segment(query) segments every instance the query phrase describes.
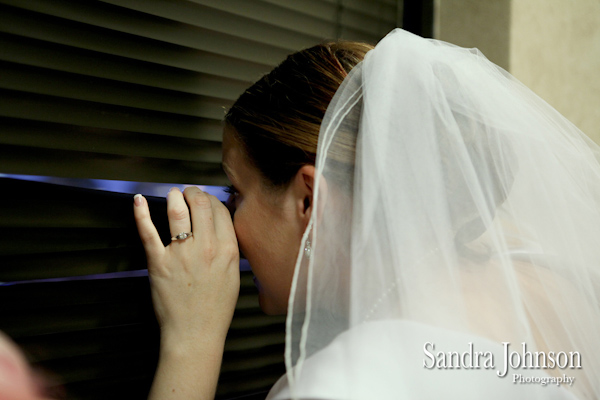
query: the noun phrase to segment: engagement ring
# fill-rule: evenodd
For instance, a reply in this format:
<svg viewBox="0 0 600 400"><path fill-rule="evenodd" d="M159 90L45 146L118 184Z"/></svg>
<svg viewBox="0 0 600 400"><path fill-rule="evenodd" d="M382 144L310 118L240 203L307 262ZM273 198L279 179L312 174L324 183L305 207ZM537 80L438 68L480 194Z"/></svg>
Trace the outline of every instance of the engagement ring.
<svg viewBox="0 0 600 400"><path fill-rule="evenodd" d="M194 235L193 234L192 232L182 232L177 235L172 237L171 239L172 241L177 240L183 240Z"/></svg>

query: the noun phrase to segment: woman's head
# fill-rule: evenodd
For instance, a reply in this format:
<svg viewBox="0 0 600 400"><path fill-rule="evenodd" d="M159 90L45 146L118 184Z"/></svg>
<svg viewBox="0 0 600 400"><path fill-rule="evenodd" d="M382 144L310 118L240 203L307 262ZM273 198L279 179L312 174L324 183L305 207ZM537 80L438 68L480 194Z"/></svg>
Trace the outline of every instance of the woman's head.
<svg viewBox="0 0 600 400"><path fill-rule="evenodd" d="M266 184L275 188L287 185L302 165L314 165L315 161L319 129L326 110L335 93L351 69L359 63L373 46L363 43L344 41L336 41L322 44L294 53L268 74L264 76L241 95L226 115L225 121L244 148L251 161L262 174Z"/></svg>
<svg viewBox="0 0 600 400"><path fill-rule="evenodd" d="M261 306L265 312L272 314L285 313L296 259L301 238L312 212L312 192L314 181L314 167L320 126L328 106L338 88L351 69L361 61L372 46L361 43L340 41L322 44L291 55L270 73L266 75L243 93L226 115L223 143L223 166L234 187L228 202L234 216L234 225L241 250L248 259L259 284Z"/></svg>

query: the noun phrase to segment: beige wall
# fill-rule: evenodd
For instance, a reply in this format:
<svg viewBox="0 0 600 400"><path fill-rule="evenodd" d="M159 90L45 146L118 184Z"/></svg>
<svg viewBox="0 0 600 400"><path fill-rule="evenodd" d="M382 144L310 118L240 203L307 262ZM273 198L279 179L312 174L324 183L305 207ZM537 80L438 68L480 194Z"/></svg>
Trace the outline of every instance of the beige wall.
<svg viewBox="0 0 600 400"><path fill-rule="evenodd" d="M510 6L511 0L434 0L434 37L463 47L476 47L484 53L488 59L506 69L509 67L510 43Z"/></svg>
<svg viewBox="0 0 600 400"><path fill-rule="evenodd" d="M513 0L511 18L510 72L547 101L595 141L600 144L600 0Z"/></svg>
<svg viewBox="0 0 600 400"><path fill-rule="evenodd" d="M600 143L600 4L600 0L436 0L434 33L436 38L467 47L477 47L490 59L506 69L549 103L598 143Z"/></svg>

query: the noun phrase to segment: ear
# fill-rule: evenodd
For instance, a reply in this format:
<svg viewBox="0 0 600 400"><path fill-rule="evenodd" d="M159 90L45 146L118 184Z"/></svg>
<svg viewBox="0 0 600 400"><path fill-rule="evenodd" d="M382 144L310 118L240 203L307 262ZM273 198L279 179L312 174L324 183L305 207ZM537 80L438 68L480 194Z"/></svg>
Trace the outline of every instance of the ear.
<svg viewBox="0 0 600 400"><path fill-rule="evenodd" d="M297 214L301 220L301 221L305 229L308 224L314 209L314 193L316 178L316 168L312 165L305 165L299 169L294 179L294 190L296 198L296 204ZM319 184L319 197L322 201L327 197L327 185L325 179L321 176ZM323 202L321 202L320 207L322 208Z"/></svg>

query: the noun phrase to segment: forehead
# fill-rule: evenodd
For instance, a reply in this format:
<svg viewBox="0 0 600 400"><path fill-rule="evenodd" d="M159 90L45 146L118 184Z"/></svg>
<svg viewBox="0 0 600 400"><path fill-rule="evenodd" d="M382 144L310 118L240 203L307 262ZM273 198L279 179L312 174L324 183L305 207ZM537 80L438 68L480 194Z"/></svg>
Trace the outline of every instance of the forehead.
<svg viewBox="0 0 600 400"><path fill-rule="evenodd" d="M241 145L235 137L233 128L226 126L223 131L222 152L222 162L225 172L229 174L234 173L233 169L236 163L238 163L244 154L242 150Z"/></svg>
<svg viewBox="0 0 600 400"><path fill-rule="evenodd" d="M271 190L265 178L248 156L241 142L237 139L235 129L231 127L226 127L223 134L222 157L222 165L231 182L238 189L242 189L247 196L250 192L258 194L264 197L270 195L277 197L275 191Z"/></svg>
<svg viewBox="0 0 600 400"><path fill-rule="evenodd" d="M223 133L222 154L222 162L223 168L230 178L238 183L241 181L246 181L249 179L254 179L258 172L249 159L242 145L236 137L234 128L226 126Z"/></svg>

